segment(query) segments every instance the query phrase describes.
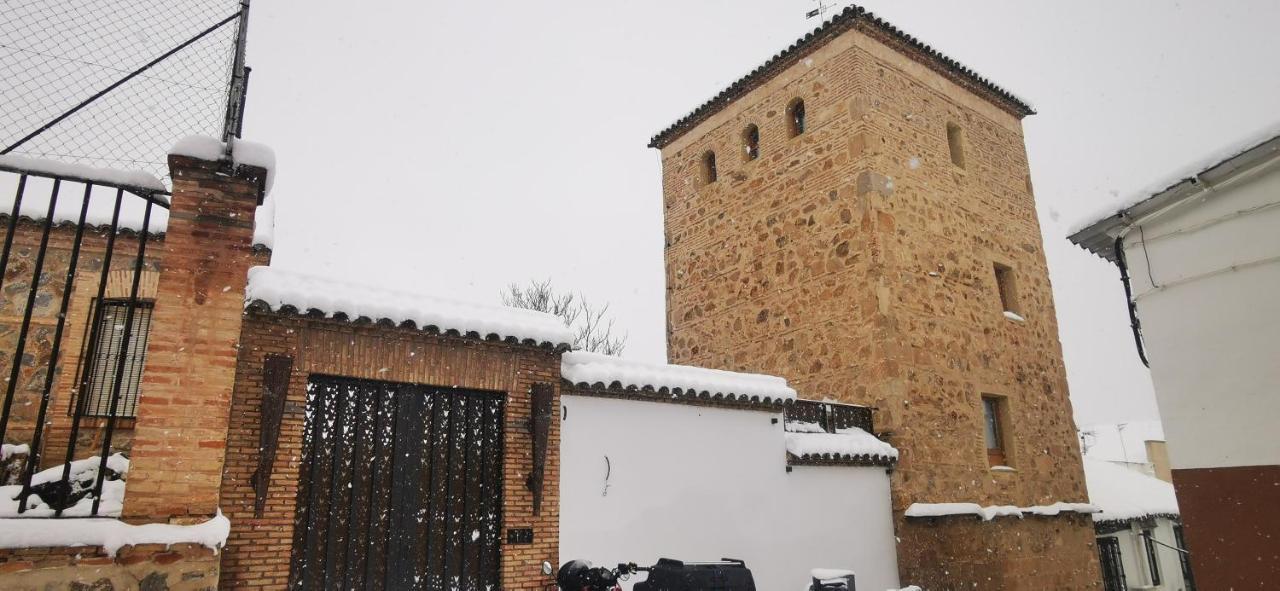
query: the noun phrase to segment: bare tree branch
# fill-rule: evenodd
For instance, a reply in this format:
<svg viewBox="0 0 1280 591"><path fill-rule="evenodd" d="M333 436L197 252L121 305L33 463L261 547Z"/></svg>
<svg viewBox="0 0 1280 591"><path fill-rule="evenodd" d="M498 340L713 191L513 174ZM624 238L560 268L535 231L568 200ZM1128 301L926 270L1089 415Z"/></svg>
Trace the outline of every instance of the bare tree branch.
<svg viewBox="0 0 1280 591"><path fill-rule="evenodd" d="M607 315L609 303L597 308L590 304L582 294L557 292L549 279L541 281L534 280L523 286L513 283L501 294L502 303L509 306L550 313L560 318L574 333L573 348L610 355L620 354L625 348L628 335L614 336L614 319Z"/></svg>

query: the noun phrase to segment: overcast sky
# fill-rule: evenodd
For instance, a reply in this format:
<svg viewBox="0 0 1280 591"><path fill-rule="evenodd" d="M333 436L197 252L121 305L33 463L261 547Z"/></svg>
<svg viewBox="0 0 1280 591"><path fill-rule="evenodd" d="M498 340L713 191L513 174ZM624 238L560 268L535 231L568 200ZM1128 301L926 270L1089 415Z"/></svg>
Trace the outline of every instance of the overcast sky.
<svg viewBox="0 0 1280 591"><path fill-rule="evenodd" d="M612 305L619 327L631 335L626 357L665 359L660 167L658 153L646 147L648 138L818 24L803 17L811 0L652 0L644 2L378 2L273 0L253 2L248 59L253 71L244 137L272 145L278 156L276 266L495 303L505 283L543 277ZM1271 0L1218 2L978 2L870 0L862 5L1033 103L1039 112L1024 123L1077 421L1083 425L1157 416L1149 376L1135 355L1116 269L1067 243L1063 236L1079 219L1279 116L1280 4Z"/></svg>

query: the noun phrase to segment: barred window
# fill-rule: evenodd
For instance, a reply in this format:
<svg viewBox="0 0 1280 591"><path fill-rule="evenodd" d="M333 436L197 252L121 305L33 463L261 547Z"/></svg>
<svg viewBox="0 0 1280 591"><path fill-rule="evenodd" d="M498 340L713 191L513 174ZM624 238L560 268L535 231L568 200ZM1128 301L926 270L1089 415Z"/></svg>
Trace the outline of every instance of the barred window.
<svg viewBox="0 0 1280 591"><path fill-rule="evenodd" d="M794 137L803 134L806 130L806 114L804 100L797 98L788 105L787 112L788 133L789 137Z"/></svg>
<svg viewBox="0 0 1280 591"><path fill-rule="evenodd" d="M88 355L84 390L81 396L85 416L110 416L112 395L123 358L123 370L121 374L119 396L115 417L135 417L152 314L153 304L149 302L137 302L134 309L132 327L125 347L125 337L130 305L127 300L106 300L102 303L100 315Z"/></svg>

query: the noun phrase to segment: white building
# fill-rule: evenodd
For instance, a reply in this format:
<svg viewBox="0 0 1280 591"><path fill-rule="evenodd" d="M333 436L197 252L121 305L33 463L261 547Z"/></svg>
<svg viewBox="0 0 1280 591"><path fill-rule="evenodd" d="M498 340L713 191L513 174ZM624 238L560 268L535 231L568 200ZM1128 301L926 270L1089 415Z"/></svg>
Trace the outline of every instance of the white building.
<svg viewBox="0 0 1280 591"><path fill-rule="evenodd" d="M1098 536L1098 544L1105 591L1124 591L1128 589L1159 589L1173 591L1189 591L1195 589L1194 580L1186 550L1173 486L1148 474L1149 466L1133 462L1115 462L1086 457L1084 463L1090 502L1100 510L1093 518Z"/></svg>
<svg viewBox="0 0 1280 591"><path fill-rule="evenodd" d="M636 361L575 352L565 354L561 371L567 382L562 394L560 481L560 559L586 559L602 566L633 561L646 566L663 557L687 561L744 560L759 589L803 589L815 568L854 571L857 589L897 589L899 580L888 471L896 464L898 451L861 428L807 422L803 410L869 412L865 407L800 401L782 378Z"/></svg>
<svg viewBox="0 0 1280 591"><path fill-rule="evenodd" d="M1073 242L1117 264L1128 294L1135 339L1144 360L1149 360L1176 487L1197 576L1224 588L1256 588L1260 581L1280 580L1280 465L1280 255L1280 127L1213 155L1162 183L1069 237Z"/></svg>

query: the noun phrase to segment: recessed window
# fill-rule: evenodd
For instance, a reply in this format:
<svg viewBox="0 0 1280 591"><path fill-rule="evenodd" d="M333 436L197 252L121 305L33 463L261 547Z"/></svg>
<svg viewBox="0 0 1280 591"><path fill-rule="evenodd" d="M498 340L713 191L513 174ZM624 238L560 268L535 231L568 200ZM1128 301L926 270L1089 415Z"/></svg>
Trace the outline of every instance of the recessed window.
<svg viewBox="0 0 1280 591"><path fill-rule="evenodd" d="M1021 313L1017 295L1017 288L1013 268L999 263L994 263L994 273L1002 307L1006 314L1020 315Z"/></svg>
<svg viewBox="0 0 1280 591"><path fill-rule="evenodd" d="M97 324L87 357L88 363L81 399L85 416L112 416L111 403L118 372L120 376L119 396L114 415L122 418L135 416L143 370L153 306L151 302L138 302L134 305L131 328L126 332L130 306L128 300L103 300Z"/></svg>
<svg viewBox="0 0 1280 591"><path fill-rule="evenodd" d="M718 178L718 173L715 153L712 151L706 151L701 158L701 169L700 174L703 184L710 184L716 182Z"/></svg>
<svg viewBox="0 0 1280 591"><path fill-rule="evenodd" d="M1150 582L1152 586L1160 586L1162 581L1156 544L1153 538L1155 532L1151 529L1144 529L1142 533L1144 540L1150 576Z"/></svg>
<svg viewBox="0 0 1280 591"><path fill-rule="evenodd" d="M804 100L796 98L789 105L786 112L789 132L789 137L794 137L804 133L806 130L806 116Z"/></svg>
<svg viewBox="0 0 1280 591"><path fill-rule="evenodd" d="M759 146L760 136L758 127L752 123L744 130L743 135L744 156L747 161L756 160L759 156Z"/></svg>
<svg viewBox="0 0 1280 591"><path fill-rule="evenodd" d="M947 123L947 136L951 160L954 165L961 168L965 168L966 164L964 150L964 134L962 129L955 123Z"/></svg>
<svg viewBox="0 0 1280 591"><path fill-rule="evenodd" d="M1008 461L1006 452L1005 413L1005 401L1003 397L988 395L984 395L982 398L985 439L989 463L992 466L1008 466Z"/></svg>
<svg viewBox="0 0 1280 591"><path fill-rule="evenodd" d="M1097 542L1100 558L1100 564L1103 576L1104 591L1126 591L1127 587L1122 557L1118 539L1114 537L1099 537Z"/></svg>

